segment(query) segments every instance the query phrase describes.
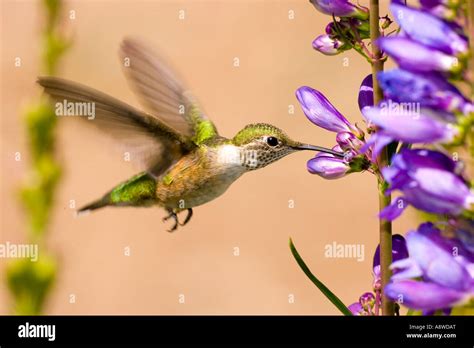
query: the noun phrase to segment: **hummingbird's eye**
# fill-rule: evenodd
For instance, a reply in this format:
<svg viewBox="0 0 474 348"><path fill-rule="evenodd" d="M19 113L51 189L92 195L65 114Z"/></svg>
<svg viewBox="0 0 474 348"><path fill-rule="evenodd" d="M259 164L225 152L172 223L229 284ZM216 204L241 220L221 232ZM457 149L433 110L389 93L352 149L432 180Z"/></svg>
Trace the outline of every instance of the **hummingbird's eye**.
<svg viewBox="0 0 474 348"><path fill-rule="evenodd" d="M266 140L267 144L273 147L278 145L279 142L277 138L273 137L268 137Z"/></svg>

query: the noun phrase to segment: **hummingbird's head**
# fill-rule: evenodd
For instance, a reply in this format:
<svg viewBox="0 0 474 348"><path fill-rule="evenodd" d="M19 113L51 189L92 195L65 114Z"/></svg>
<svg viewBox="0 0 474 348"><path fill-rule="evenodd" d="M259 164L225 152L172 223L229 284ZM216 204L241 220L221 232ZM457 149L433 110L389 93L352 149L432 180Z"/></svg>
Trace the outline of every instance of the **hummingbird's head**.
<svg viewBox="0 0 474 348"><path fill-rule="evenodd" d="M295 141L290 138L281 130L273 125L262 123L248 125L238 132L232 140L232 144L240 148L240 152L241 164L248 170L252 170L262 168L294 152L302 150L313 150L318 151L325 150L332 151L327 149L305 144Z"/></svg>

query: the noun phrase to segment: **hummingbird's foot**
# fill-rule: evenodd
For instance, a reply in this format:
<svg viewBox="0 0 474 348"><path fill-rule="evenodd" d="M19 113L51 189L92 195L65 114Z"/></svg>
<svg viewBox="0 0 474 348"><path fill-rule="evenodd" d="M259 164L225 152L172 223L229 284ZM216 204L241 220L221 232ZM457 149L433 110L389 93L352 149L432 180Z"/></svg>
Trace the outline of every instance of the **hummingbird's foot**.
<svg viewBox="0 0 474 348"><path fill-rule="evenodd" d="M191 208L187 208L187 213L186 217L182 223L179 223L179 225L183 226L187 224L191 219L193 215L193 210Z"/></svg>
<svg viewBox="0 0 474 348"><path fill-rule="evenodd" d="M178 223L178 221L177 214L173 211L168 209L169 215L163 218L163 222L165 222L171 218L174 220L174 224L172 228L166 231L170 232L174 232L177 229L179 221Z"/></svg>

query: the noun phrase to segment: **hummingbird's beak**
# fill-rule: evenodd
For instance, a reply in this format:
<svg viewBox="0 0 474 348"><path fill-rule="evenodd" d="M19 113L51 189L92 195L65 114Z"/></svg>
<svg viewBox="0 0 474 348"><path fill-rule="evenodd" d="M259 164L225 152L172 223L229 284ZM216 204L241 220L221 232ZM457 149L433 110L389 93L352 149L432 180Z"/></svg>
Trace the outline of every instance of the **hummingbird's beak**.
<svg viewBox="0 0 474 348"><path fill-rule="evenodd" d="M339 152L334 150L323 147L307 144L300 144L296 146L292 146L293 149L298 150L308 150L322 152L327 153L333 155L337 157L344 158L345 154L343 152Z"/></svg>

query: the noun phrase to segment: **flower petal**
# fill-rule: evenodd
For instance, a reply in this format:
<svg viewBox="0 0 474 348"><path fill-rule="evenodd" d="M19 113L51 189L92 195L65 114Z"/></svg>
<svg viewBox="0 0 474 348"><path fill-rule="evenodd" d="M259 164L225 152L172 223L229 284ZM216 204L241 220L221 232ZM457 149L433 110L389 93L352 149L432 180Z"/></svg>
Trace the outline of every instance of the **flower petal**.
<svg viewBox="0 0 474 348"><path fill-rule="evenodd" d="M342 52L339 48L342 47L343 43L341 41L333 39L329 35L325 34L318 36L312 43L313 48L319 52L326 55L336 55Z"/></svg>
<svg viewBox="0 0 474 348"><path fill-rule="evenodd" d="M310 173L318 175L326 179L337 179L342 177L346 175L350 168L344 161L340 159L333 156L322 155L318 155L311 159L307 163L307 168Z"/></svg>
<svg viewBox="0 0 474 348"><path fill-rule="evenodd" d="M408 257L408 251L404 237L398 234L392 235L392 258L393 262L404 259ZM380 263L380 245L378 245L374 254L373 261L373 268L377 267Z"/></svg>
<svg viewBox="0 0 474 348"><path fill-rule="evenodd" d="M419 266L414 259L410 258L405 258L392 263L390 267L394 272L391 278L392 281L404 280L407 279L421 277L423 274L423 270Z"/></svg>
<svg viewBox="0 0 474 348"><path fill-rule="evenodd" d="M368 14L367 12L351 3L347 0L310 0L310 1L318 11L328 15L333 15L337 17L356 17L362 19L368 19Z"/></svg>
<svg viewBox="0 0 474 348"><path fill-rule="evenodd" d="M469 296L468 294L441 286L437 284L411 280L403 280L387 284L384 290L387 297L410 308L421 310L429 310L450 307L454 306L467 300Z"/></svg>
<svg viewBox="0 0 474 348"><path fill-rule="evenodd" d="M431 240L436 244L447 252L453 254L458 261L464 262L464 266L468 267L471 263L474 267L474 251L469 250L469 249L462 240L454 236L445 236L440 229L436 228L432 222L422 223L418 228L418 233L422 234ZM457 230L457 234L458 233L463 231Z"/></svg>
<svg viewBox="0 0 474 348"><path fill-rule="evenodd" d="M422 107L429 107L443 110L449 112L459 111L464 112L468 111L470 103L461 93L457 88L448 82L438 74L426 72L422 74L401 69L393 69L388 71L380 72L377 76L384 93L385 98L398 103L416 103Z"/></svg>
<svg viewBox="0 0 474 348"><path fill-rule="evenodd" d="M348 306L348 308L352 313L354 315L363 315L365 311L361 304L358 302L356 302Z"/></svg>
<svg viewBox="0 0 474 348"><path fill-rule="evenodd" d="M383 209L379 214L379 218L385 219L386 220L391 221L395 219L401 215L408 205L408 203L402 197L398 197L393 200L391 204Z"/></svg>
<svg viewBox="0 0 474 348"><path fill-rule="evenodd" d="M369 106L373 106L374 104L373 93L373 85L372 74L370 74L364 78L359 89L358 102L359 108L361 111L364 107Z"/></svg>
<svg viewBox="0 0 474 348"><path fill-rule="evenodd" d="M406 237L410 258L414 259L421 269L423 270L424 278L442 286L461 291L468 291L472 285L472 279L469 273L463 265L456 261L453 255L445 250L429 238L422 234L417 232L409 232Z"/></svg>
<svg viewBox="0 0 474 348"><path fill-rule="evenodd" d="M390 7L391 11L394 15L394 19L401 27L408 36L421 44L429 46L450 55L466 54L468 48L468 44L467 40L455 31L444 21L428 13L410 7L395 3L392 3Z"/></svg>
<svg viewBox="0 0 474 348"><path fill-rule="evenodd" d="M425 143L444 142L451 141L457 133L457 130L449 123L437 119L437 115L432 112L425 109L418 110L410 109L404 110L405 106L392 103L389 101L388 103L382 102L380 107L367 107L362 110L366 118L378 126L383 128L385 135L397 140L410 143Z"/></svg>
<svg viewBox="0 0 474 348"><path fill-rule="evenodd" d="M433 197L443 201L454 206L453 207L444 213L458 214L465 208L469 208L469 205L472 200L474 195L462 180L456 175L454 173L437 169L427 168L420 168L412 173L411 177L417 182L419 191L423 191Z"/></svg>
<svg viewBox="0 0 474 348"><path fill-rule="evenodd" d="M389 55L403 68L412 71L438 71L442 72L449 71L455 71L459 70L459 64L458 59L454 57L414 41L408 38L399 36L395 37L385 37L378 39L377 43L381 49Z"/></svg>
<svg viewBox="0 0 474 348"><path fill-rule="evenodd" d="M302 86L296 92L296 96L305 114L309 120L318 126L333 132L350 131L351 129L349 121L332 105L322 93L310 87Z"/></svg>

